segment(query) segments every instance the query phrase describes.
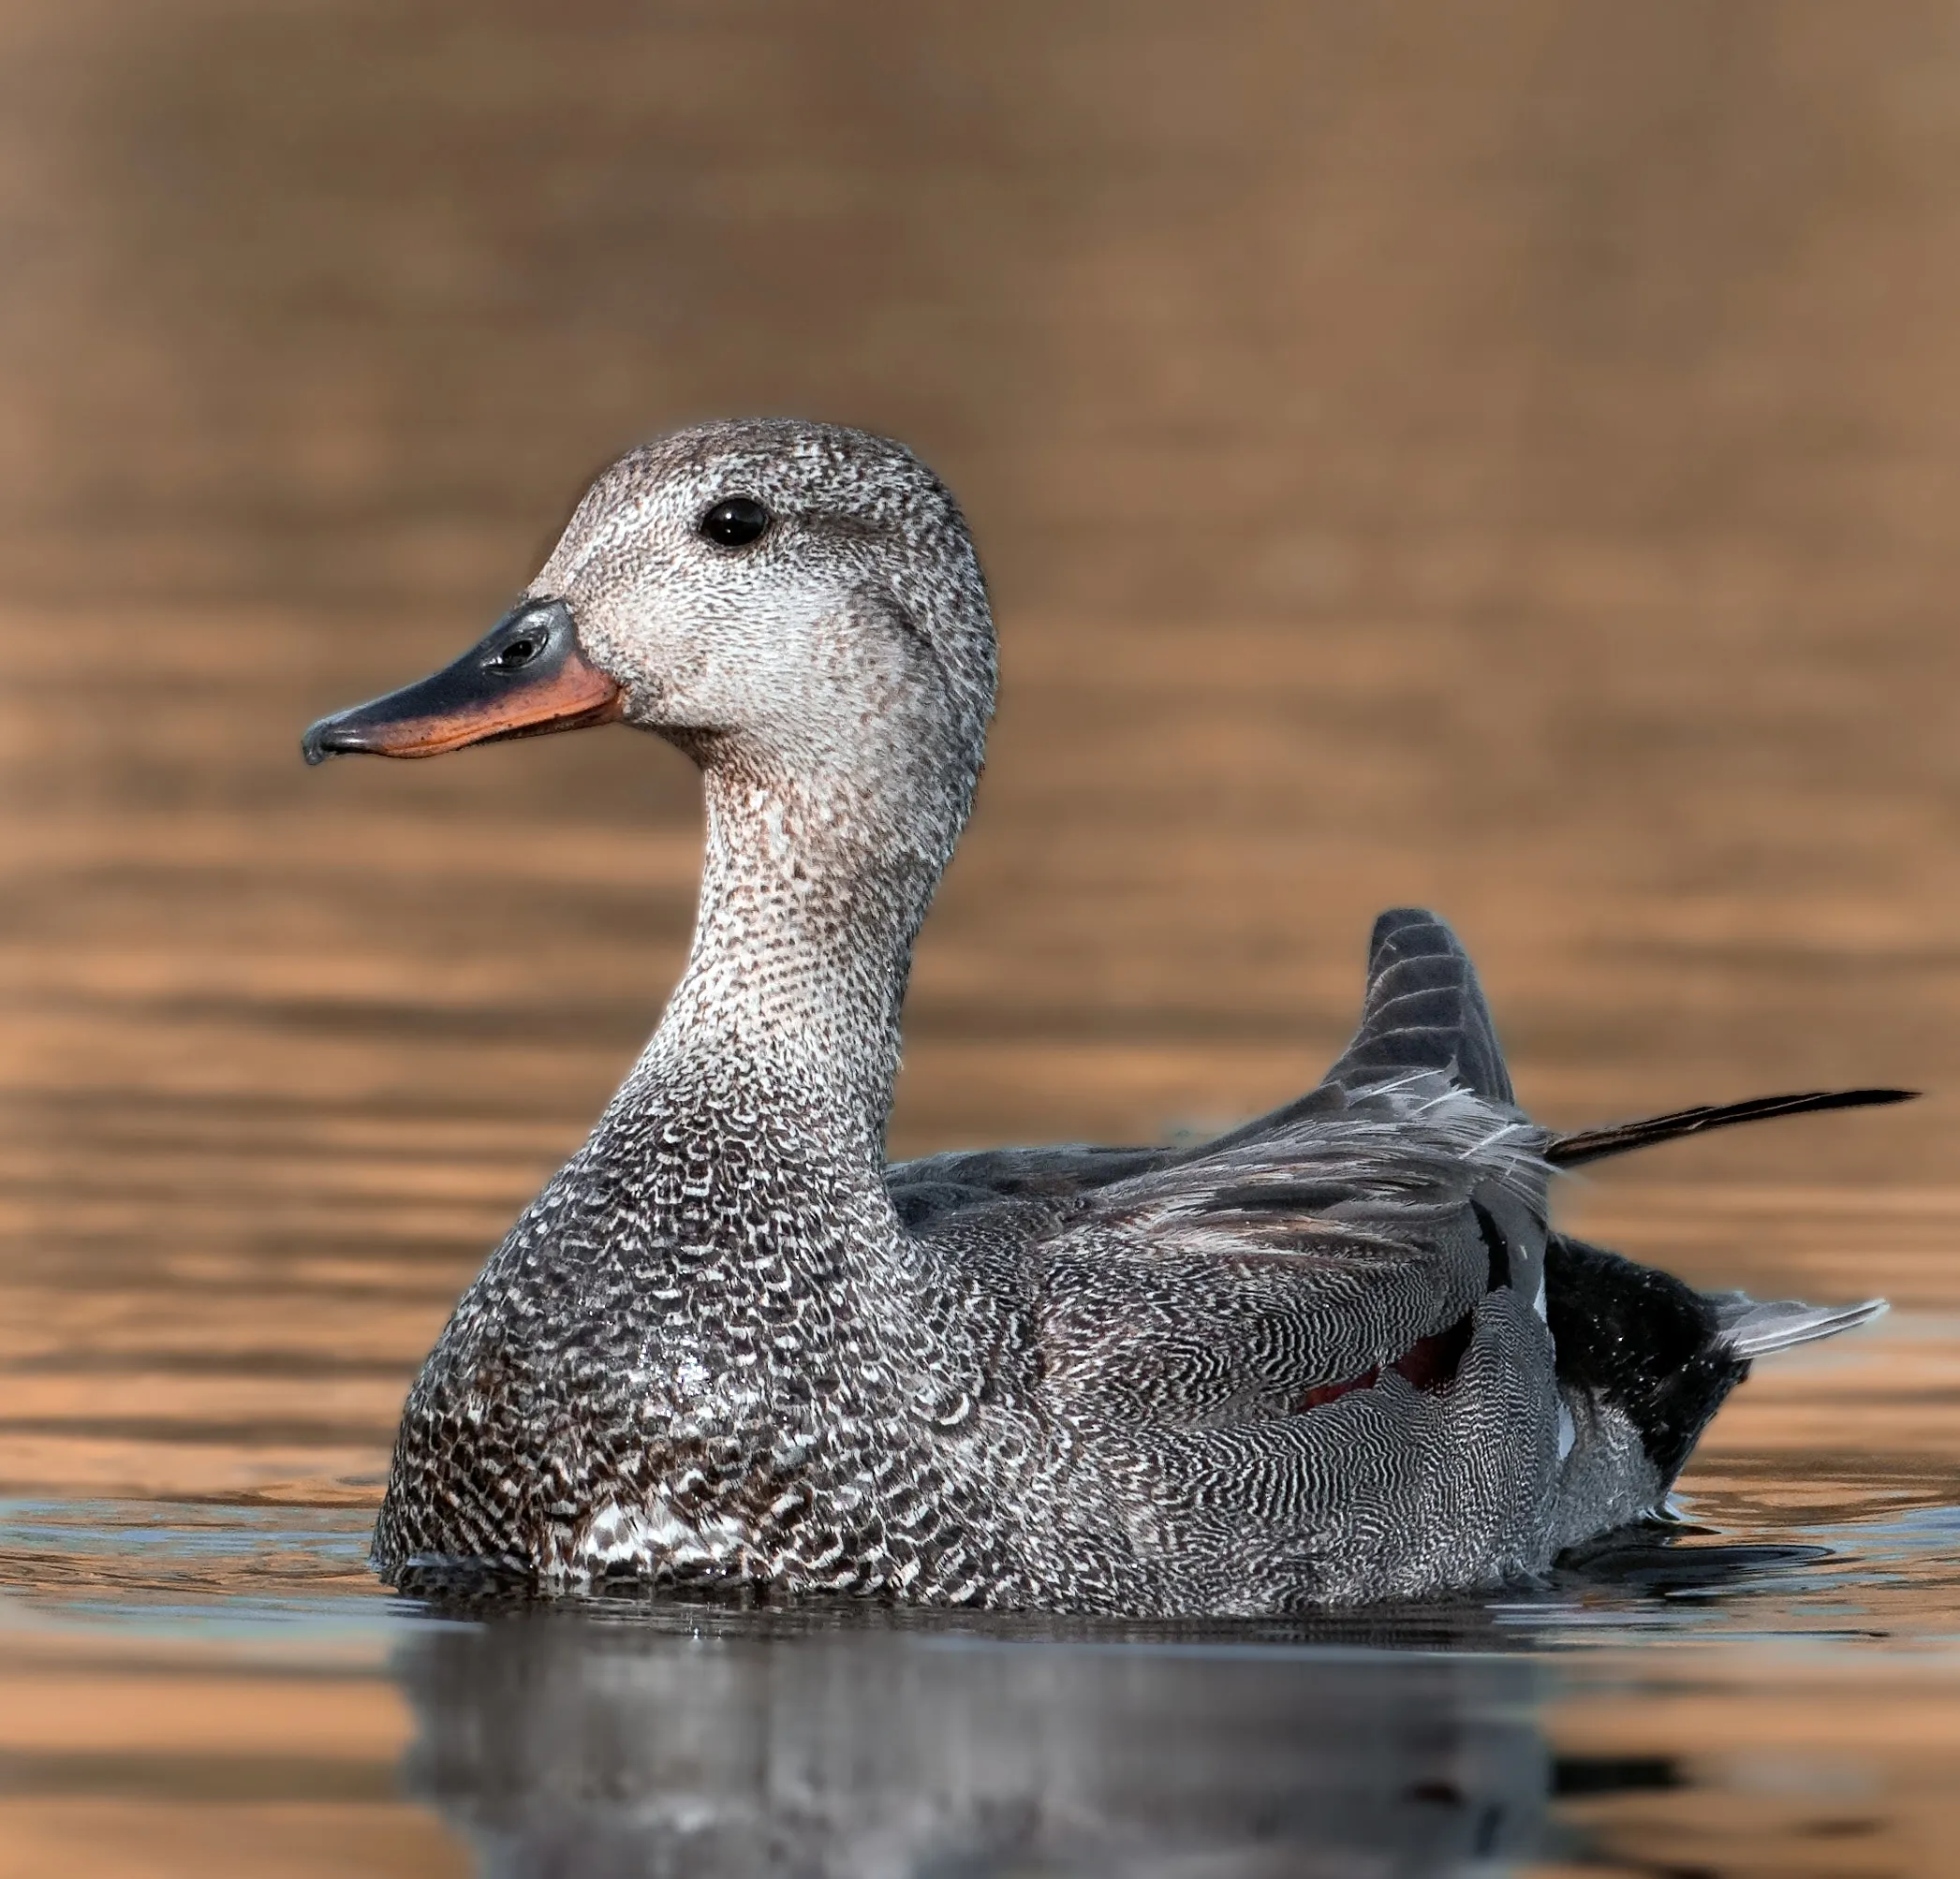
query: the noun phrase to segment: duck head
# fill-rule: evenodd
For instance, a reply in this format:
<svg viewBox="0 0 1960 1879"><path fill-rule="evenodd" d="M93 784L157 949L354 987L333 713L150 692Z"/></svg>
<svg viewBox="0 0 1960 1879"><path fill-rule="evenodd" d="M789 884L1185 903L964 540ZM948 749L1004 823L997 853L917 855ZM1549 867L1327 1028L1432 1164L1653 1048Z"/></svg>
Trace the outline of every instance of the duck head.
<svg viewBox="0 0 1960 1879"><path fill-rule="evenodd" d="M620 721L667 737L715 776L754 791L793 784L799 797L907 832L943 858L964 819L980 762L995 682L995 643L985 588L965 524L951 493L903 445L842 427L774 419L722 422L681 431L628 452L596 479L526 595L475 648L434 676L314 724L302 741L309 764L340 753L426 757L479 743Z"/></svg>

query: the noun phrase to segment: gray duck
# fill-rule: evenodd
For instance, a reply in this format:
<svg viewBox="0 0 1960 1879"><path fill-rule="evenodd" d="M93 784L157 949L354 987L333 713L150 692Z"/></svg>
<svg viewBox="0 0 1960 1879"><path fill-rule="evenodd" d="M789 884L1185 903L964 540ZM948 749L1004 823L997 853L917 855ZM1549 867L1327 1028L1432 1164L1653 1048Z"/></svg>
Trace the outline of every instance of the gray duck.
<svg viewBox="0 0 1960 1879"><path fill-rule="evenodd" d="M970 534L950 492L902 445L816 422L757 419L690 428L629 452L593 483L527 594L476 648L432 678L312 726L303 751L409 756L616 720L661 735L695 759L705 780L706 854L693 948L656 1031L584 1144L526 1210L463 1297L408 1396L372 1549L376 1570L398 1585L487 1573L555 1593L633 1581L1148 1616L1255 1614L1494 1586L1540 1574L1559 1553L1658 1511L1702 1429L1754 1358L1865 1321L1881 1301L1835 1310L1710 1295L1553 1230L1547 1191L1557 1168L1734 1121L1897 1097L1890 1091L1816 1092L1558 1136L1521 1113L1470 960L1439 919L1402 909L1377 923L1360 1030L1320 1084L1289 1107L1199 1147L1013 1149L888 1165L884 1146L913 941L970 808L995 696L996 643Z"/></svg>

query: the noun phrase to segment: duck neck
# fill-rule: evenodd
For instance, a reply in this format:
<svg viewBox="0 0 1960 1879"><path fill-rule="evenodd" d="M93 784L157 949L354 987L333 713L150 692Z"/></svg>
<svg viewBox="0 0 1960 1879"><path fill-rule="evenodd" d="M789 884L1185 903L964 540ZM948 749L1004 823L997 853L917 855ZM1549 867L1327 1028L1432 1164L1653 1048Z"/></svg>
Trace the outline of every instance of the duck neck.
<svg viewBox="0 0 1960 1879"><path fill-rule="evenodd" d="M673 1091L753 1092L760 1103L791 1106L832 1137L830 1152L865 1164L882 1180L885 1133L900 1056L900 1016L915 940L951 843L925 847L892 827L894 818L847 791L709 768L706 771L706 849L696 928L687 965L637 1072Z"/></svg>

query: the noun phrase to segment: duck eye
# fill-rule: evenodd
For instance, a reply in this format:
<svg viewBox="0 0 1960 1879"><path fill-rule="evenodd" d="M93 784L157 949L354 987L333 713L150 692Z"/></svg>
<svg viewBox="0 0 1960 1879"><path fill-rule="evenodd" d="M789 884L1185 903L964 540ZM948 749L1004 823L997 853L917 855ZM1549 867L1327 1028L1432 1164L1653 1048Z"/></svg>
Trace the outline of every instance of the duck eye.
<svg viewBox="0 0 1960 1879"><path fill-rule="evenodd" d="M532 637L520 637L508 642L497 652L491 662L499 668L513 669L529 664L540 649L541 640Z"/></svg>
<svg viewBox="0 0 1960 1879"><path fill-rule="evenodd" d="M758 539L770 525L770 513L759 501L747 496L733 496L718 503L702 514L697 531L709 539L729 548L744 546Z"/></svg>

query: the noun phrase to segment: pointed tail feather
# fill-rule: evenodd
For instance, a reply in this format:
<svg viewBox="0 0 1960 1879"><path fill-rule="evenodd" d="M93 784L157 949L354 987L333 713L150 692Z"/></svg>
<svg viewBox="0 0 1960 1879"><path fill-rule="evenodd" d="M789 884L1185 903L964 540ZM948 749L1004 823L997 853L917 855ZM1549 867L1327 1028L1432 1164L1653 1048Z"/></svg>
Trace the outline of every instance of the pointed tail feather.
<svg viewBox="0 0 1960 1879"><path fill-rule="evenodd" d="M1874 1320L1889 1308L1886 1299L1871 1299L1849 1307L1813 1306L1799 1300L1755 1300L1741 1293L1705 1295L1715 1309L1722 1341L1734 1355L1752 1359L1840 1333Z"/></svg>
<svg viewBox="0 0 1960 1879"><path fill-rule="evenodd" d="M1546 1159L1558 1167L1570 1167L1638 1149L1740 1123L1820 1111L1894 1104L1914 1098L1919 1093L1904 1089L1870 1088L1840 1091L1809 1092L1751 1099L1728 1105L1702 1106L1647 1118L1555 1137L1545 1150Z"/></svg>

